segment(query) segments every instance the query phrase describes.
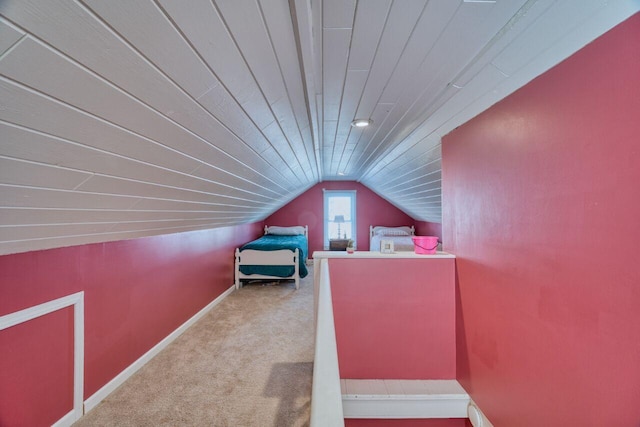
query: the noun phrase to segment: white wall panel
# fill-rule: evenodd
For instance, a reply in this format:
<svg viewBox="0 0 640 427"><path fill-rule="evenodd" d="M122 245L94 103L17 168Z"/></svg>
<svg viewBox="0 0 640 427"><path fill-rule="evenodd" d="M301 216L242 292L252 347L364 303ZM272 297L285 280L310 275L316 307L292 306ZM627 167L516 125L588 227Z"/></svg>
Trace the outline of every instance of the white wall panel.
<svg viewBox="0 0 640 427"><path fill-rule="evenodd" d="M187 117L200 117L196 122L198 126L194 131L199 137L173 139L173 143L188 144L183 150L190 150L189 154L208 162L214 162L221 157L232 165L240 160L258 171L272 166L271 174L278 174L286 165L279 169L271 165L266 165L251 151L237 151L242 145L235 138L191 99L175 84L144 58L125 44L126 41L95 19L91 11L79 7L69 9L68 4L62 5L56 1L42 2L29 1L26 5L33 8L33 15L25 10L16 9L16 19L28 27L36 27L34 32L51 40L63 51L89 68L94 70L99 69L101 75L160 112L167 113L177 110L188 111ZM37 19L52 19L54 16L57 20L54 24L39 26ZM203 146L208 143L217 145L215 150ZM227 153L229 157L220 156L220 150ZM95 34L85 38L84 34ZM186 127L194 127L192 122ZM207 139L203 140L202 133Z"/></svg>
<svg viewBox="0 0 640 427"><path fill-rule="evenodd" d="M127 46L124 40L96 18L93 12L74 3L62 0L25 0L20 2L11 2L1 11L4 15L53 47L139 99L143 100L162 112L172 111L181 107L187 100L180 88L173 84L150 63L133 49Z"/></svg>
<svg viewBox="0 0 640 427"><path fill-rule="evenodd" d="M112 87L106 82L88 73L49 49L27 37L0 62L0 73L29 87L35 89L67 104L131 131L137 134L166 145L172 145L174 148L198 158L207 158L209 154L214 152L220 156L220 151L213 150L209 142L172 123L141 103ZM209 134L216 142L231 138L229 133L220 128ZM45 69L37 66L38 61L45 61L49 66Z"/></svg>
<svg viewBox="0 0 640 427"><path fill-rule="evenodd" d="M293 111L297 130L301 136L310 170L314 181L318 179L318 173L313 146L312 130L303 82L303 78L296 40L296 34L293 27L291 12L289 8L289 2L285 0L276 1L268 0L261 0L260 4L263 15L277 59L289 102Z"/></svg>
<svg viewBox="0 0 640 427"><path fill-rule="evenodd" d="M406 80L406 68L415 70L411 79L422 83L419 87L413 88L406 84L396 92L396 102L391 120L385 123L385 127L377 136L372 144L376 149L373 153L374 158L384 158L387 150L393 148L391 144L395 141L402 141L434 111L456 91L449 86L454 77L458 74L493 35L493 26L486 24L493 19L500 20L500 11L510 16L510 11L504 12L504 7L498 10L493 5L473 4L466 4L455 9L451 6L440 10L441 14L449 18L439 22L433 22L429 19L421 20L417 25L412 40L408 43L407 52L421 52L420 56L425 55L420 65L405 61L398 65L399 78ZM425 39L425 44L430 48L426 51L413 46L415 40ZM389 84L387 97L393 99L390 89L398 87ZM460 55L448 55L454 50ZM470 25L479 21L482 25ZM427 10L423 17L431 11Z"/></svg>
<svg viewBox="0 0 640 427"><path fill-rule="evenodd" d="M355 117L355 113L358 106L359 97L364 87L369 72L365 70L354 70L356 71L347 70L342 103L338 122L336 125L336 130L334 135L328 135L328 137L333 139L334 148L331 155L330 165L326 170L333 175L337 175L342 155L343 150L351 133L361 133L363 130L352 127L351 123Z"/></svg>
<svg viewBox="0 0 640 427"><path fill-rule="evenodd" d="M24 32L18 29L5 20L0 18L0 57L24 35Z"/></svg>
<svg viewBox="0 0 640 427"><path fill-rule="evenodd" d="M322 71L323 75L323 110L324 120L329 121L334 121L339 118L339 114L342 95L348 58L348 52L351 35L351 29L325 29L322 34L323 40L323 67Z"/></svg>
<svg viewBox="0 0 640 427"><path fill-rule="evenodd" d="M121 222L113 225L109 230L111 232L126 232L135 231L143 229L147 230L158 229L169 229L177 227L198 228L204 227L209 228L213 228L222 224L227 224L234 221L234 219L222 218L214 220L186 220L182 219L178 220L162 221L148 222L150 221L140 222Z"/></svg>
<svg viewBox="0 0 640 427"><path fill-rule="evenodd" d="M351 28L353 24L353 17L356 4L356 0L325 0L322 2L323 10L323 28Z"/></svg>
<svg viewBox="0 0 640 427"><path fill-rule="evenodd" d="M115 195L109 195L63 190L58 190L41 188L17 186L4 184L0 184L0 198L3 206L10 207L64 208L97 209L127 209L135 205L138 200L134 197Z"/></svg>
<svg viewBox="0 0 640 427"><path fill-rule="evenodd" d="M0 122L0 134L3 140L2 153L11 157L38 162L58 165L78 170L138 180L145 180L151 182L203 191L218 187L218 191L238 191L248 197L254 194L259 197L264 193L268 193L267 199L279 194L267 187L261 186L247 180L207 167L206 171L214 172L206 178L196 177L194 172L188 174L171 170L90 147L40 133L5 123Z"/></svg>
<svg viewBox="0 0 640 427"><path fill-rule="evenodd" d="M26 239L15 241L0 242L0 253L7 254L31 251L35 247L39 249L47 249L67 246L87 244L105 242L145 237L155 235L201 230L235 224L233 222L214 225L208 225L199 227L185 226L178 226L161 229L139 229L134 231L124 232L111 232L84 234L77 234L48 238Z"/></svg>
<svg viewBox="0 0 640 427"><path fill-rule="evenodd" d="M375 136L380 130L379 124L384 123L393 108L393 104L387 104L381 103L376 105L376 107L373 112L369 117L373 120L374 125L364 129L353 152L351 157L347 159L348 164L347 168L359 176L362 176L362 171L366 161L369 157L373 148L371 143ZM349 143L353 141L349 140L346 142Z"/></svg>
<svg viewBox="0 0 640 427"><path fill-rule="evenodd" d="M131 209L140 210L154 210L203 211L210 210L217 212L233 213L250 217L264 215L265 217L279 206L275 205L267 207L257 207L235 206L217 203L215 201L207 202L171 200L154 198L140 198L136 200L135 204L131 205Z"/></svg>
<svg viewBox="0 0 640 427"><path fill-rule="evenodd" d="M84 0L83 3L141 52L159 68L188 93L197 98L212 87L218 84L218 81L172 25L161 9L153 1L138 1L114 0L107 2L96 0Z"/></svg>
<svg viewBox="0 0 640 427"><path fill-rule="evenodd" d="M156 164L163 167L172 167L176 170L187 172L193 170L202 164L201 160L188 155L182 155L177 150L156 143L148 139L139 136L68 106L50 98L11 83L0 78L0 96L11 108L0 111L0 119L31 129L110 152Z"/></svg>
<svg viewBox="0 0 640 427"><path fill-rule="evenodd" d="M74 189L92 176L91 173L77 171L70 169L57 166L51 166L44 164L14 159L0 156L0 182L8 184L31 186L43 185L49 188L66 189L70 190Z"/></svg>
<svg viewBox="0 0 640 427"><path fill-rule="evenodd" d="M426 0L407 0L402 2L394 2L392 6L381 37L371 69L369 78L357 112L357 117L369 117L378 102L386 84L396 67L398 60L402 54L409 38L426 5Z"/></svg>
<svg viewBox="0 0 640 427"><path fill-rule="evenodd" d="M266 202L260 202L254 199L242 198L236 192L236 197L230 197L217 194L190 190L167 186L147 183L143 182L99 175L95 175L89 179L76 189L80 191L110 194L116 194L173 200L182 200L198 202L216 203L247 207L256 206L261 206Z"/></svg>
<svg viewBox="0 0 640 427"><path fill-rule="evenodd" d="M110 230L111 224L64 224L60 225L54 224L46 224L48 225L10 226L4 226L0 227L0 241L15 241L35 239L43 239L55 237L62 237L74 235L95 234L104 233Z"/></svg>
<svg viewBox="0 0 640 427"><path fill-rule="evenodd" d="M231 92L237 103L261 131L272 123L275 117L269 105L268 101L254 77L246 62L246 58L251 52L245 54L239 51L236 39L226 29L227 22L221 19L216 8L210 3L198 3L196 8L184 8L170 2L165 2L163 6L172 16L208 65L223 81L227 90ZM271 146L278 152L278 156L271 159L282 158L271 165L280 171L285 171L290 167L287 161L291 156L291 147L283 142L285 138L281 129L276 139L271 139ZM257 153L264 153L262 147L254 146ZM202 19L209 19L213 22L200 25ZM304 147L296 146L296 150L305 151ZM290 176L285 176L283 180L290 180ZM205 32L207 38L202 40ZM297 177L304 181L305 177ZM215 40L215 44L208 39ZM264 55L262 49L259 54ZM247 139L252 142L252 137ZM262 137L257 139L262 142ZM280 76L280 87L282 77Z"/></svg>
<svg viewBox="0 0 640 427"><path fill-rule="evenodd" d="M212 88L207 92L199 97L198 101L205 109L225 123L233 133L250 144L253 149L259 152L272 148L271 144L260 131L258 127L245 112L242 108L226 89L220 85ZM170 114L170 116L181 123L185 123L185 120L190 120L188 112L182 110L178 110Z"/></svg>
<svg viewBox="0 0 640 427"><path fill-rule="evenodd" d="M603 0L566 0L559 2L555 2L544 10L541 15L537 17L535 27L530 26L526 29L514 40L505 47L493 61L496 66L508 75L510 75L554 44L565 35L597 11L605 6L607 2ZM568 14L572 15L572 23L568 26L565 18Z"/></svg>
<svg viewBox="0 0 640 427"><path fill-rule="evenodd" d="M405 175L409 173L414 173L414 171L431 171L440 169L441 159L441 147L439 144L435 147L429 148L423 145L420 149L413 147L404 154L384 164L378 163L377 169L368 176L379 181L384 182L378 188L382 189L391 184L391 181L402 180Z"/></svg>
<svg viewBox="0 0 640 427"><path fill-rule="evenodd" d="M217 4L225 18L225 22L232 34L235 42L243 54L244 59L249 67L253 76L271 108L279 126L279 136L270 140L278 142L274 147L288 164L298 162L310 171L311 166L299 132L284 83L280 67L258 3L254 2L246 2L218 1ZM303 176L303 180L309 179Z"/></svg>
<svg viewBox="0 0 640 427"><path fill-rule="evenodd" d="M0 215L5 225L27 225L50 224L66 224L81 223L88 220L95 223L141 222L146 221L179 220L206 220L213 221L221 217L235 216L236 214L212 210L206 211L157 211L89 209L85 210L75 209L22 208L0 208Z"/></svg>
<svg viewBox="0 0 640 427"><path fill-rule="evenodd" d="M381 95L381 102L395 103L406 91L415 93L424 89L417 84L423 80L416 78L431 51L438 48L438 41L460 7L460 1L444 0L433 0L428 2L407 43L406 49L398 61L395 69ZM413 88L408 82L417 82Z"/></svg>
<svg viewBox="0 0 640 427"><path fill-rule="evenodd" d="M353 29L353 33L350 50L348 66L348 70L370 70L378 45L381 35L382 35L392 2L391 0L369 0L357 8Z"/></svg>
<svg viewBox="0 0 640 427"><path fill-rule="evenodd" d="M461 0L192 0L187 4L173 0L124 1L18 0L0 2L0 254L225 226L261 220L315 184L320 178L357 180L420 221L441 221L441 137L640 9L636 0L520 0L470 4ZM373 126L363 130L349 126L354 117L372 118Z"/></svg>

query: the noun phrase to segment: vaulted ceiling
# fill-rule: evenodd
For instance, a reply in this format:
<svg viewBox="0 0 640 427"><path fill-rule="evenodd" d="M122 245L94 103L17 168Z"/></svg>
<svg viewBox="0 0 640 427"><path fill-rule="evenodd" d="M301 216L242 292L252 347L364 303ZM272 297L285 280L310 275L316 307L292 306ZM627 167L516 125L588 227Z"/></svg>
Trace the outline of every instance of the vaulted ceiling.
<svg viewBox="0 0 640 427"><path fill-rule="evenodd" d="M187 0L0 0L0 254L70 245L225 226L261 220L321 180L358 180L417 220L441 222L441 137L566 57L639 9L638 1L570 0ZM374 121L367 129L350 126L355 117Z"/></svg>

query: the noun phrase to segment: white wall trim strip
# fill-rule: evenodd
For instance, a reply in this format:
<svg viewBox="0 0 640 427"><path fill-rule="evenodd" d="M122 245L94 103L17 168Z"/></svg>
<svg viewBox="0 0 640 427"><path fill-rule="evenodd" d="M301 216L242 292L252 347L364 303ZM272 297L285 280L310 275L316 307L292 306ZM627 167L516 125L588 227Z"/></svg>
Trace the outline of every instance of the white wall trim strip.
<svg viewBox="0 0 640 427"><path fill-rule="evenodd" d="M315 348L310 427L327 427L344 426L344 418L342 405L339 370L335 332L329 274L328 259L321 259L320 265Z"/></svg>
<svg viewBox="0 0 640 427"><path fill-rule="evenodd" d="M469 403L467 411L468 411L468 417L473 427L493 427L493 425L484 414L472 399Z"/></svg>
<svg viewBox="0 0 640 427"><path fill-rule="evenodd" d="M35 306L13 313L8 314L0 317L0 331L67 307L73 306L74 310L74 376L73 407L72 411L67 414L53 425L57 427L64 427L69 426L83 415L83 408L82 403L83 395L84 373L84 292L80 292L54 300Z"/></svg>
<svg viewBox="0 0 640 427"><path fill-rule="evenodd" d="M361 379L341 379L343 408L345 418L372 419L414 419L437 418L467 418L467 409L470 399L468 394L455 379L443 380L423 380Z"/></svg>
<svg viewBox="0 0 640 427"><path fill-rule="evenodd" d="M234 284L183 324L148 351L119 374L94 394L85 400L84 405L85 413L90 411L118 387L134 374L162 350L165 348L185 331L236 289Z"/></svg>

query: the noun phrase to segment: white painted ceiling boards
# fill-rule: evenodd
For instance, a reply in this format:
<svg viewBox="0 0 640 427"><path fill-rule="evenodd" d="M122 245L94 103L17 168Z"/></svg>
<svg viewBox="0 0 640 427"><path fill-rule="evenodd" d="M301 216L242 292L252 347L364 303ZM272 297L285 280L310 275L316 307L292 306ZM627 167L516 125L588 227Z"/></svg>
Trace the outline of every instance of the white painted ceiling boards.
<svg viewBox="0 0 640 427"><path fill-rule="evenodd" d="M358 180L418 220L441 222L440 137L493 104L640 9L638 0L499 0L495 1L421 0L0 0L0 254L240 224L261 220L321 180ZM354 118L373 119L372 126L360 130L349 125Z"/></svg>

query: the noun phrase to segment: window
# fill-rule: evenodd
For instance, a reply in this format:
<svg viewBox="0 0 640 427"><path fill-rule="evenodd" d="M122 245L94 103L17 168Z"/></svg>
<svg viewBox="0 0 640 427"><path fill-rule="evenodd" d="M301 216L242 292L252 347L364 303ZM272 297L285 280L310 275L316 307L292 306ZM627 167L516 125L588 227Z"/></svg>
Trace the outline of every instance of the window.
<svg viewBox="0 0 640 427"><path fill-rule="evenodd" d="M356 240L356 190L324 190L324 245L325 249L329 249L329 239L350 239L354 241L354 247Z"/></svg>

